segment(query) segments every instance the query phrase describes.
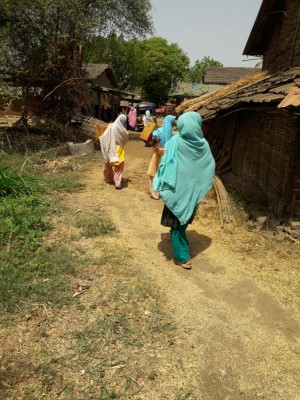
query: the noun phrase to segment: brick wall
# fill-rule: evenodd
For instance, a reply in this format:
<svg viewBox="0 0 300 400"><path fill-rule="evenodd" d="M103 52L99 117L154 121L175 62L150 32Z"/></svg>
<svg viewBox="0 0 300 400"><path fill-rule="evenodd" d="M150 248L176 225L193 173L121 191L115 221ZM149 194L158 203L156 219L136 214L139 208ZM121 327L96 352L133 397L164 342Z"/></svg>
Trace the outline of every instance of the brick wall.
<svg viewBox="0 0 300 400"><path fill-rule="evenodd" d="M269 44L264 54L263 69L273 73L275 73L284 69L294 67L300 65L300 28L298 19L300 11L300 0L287 0L285 10L286 16L282 15L281 24L278 24L272 33Z"/></svg>

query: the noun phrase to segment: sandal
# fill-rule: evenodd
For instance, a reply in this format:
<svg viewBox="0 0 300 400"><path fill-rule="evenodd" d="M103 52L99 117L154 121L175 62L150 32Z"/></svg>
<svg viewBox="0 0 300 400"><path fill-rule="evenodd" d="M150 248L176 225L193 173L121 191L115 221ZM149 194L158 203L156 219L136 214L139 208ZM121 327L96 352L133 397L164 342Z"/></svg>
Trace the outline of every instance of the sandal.
<svg viewBox="0 0 300 400"><path fill-rule="evenodd" d="M160 197L159 193L152 191L151 190L150 196L152 199L159 200L160 198Z"/></svg>
<svg viewBox="0 0 300 400"><path fill-rule="evenodd" d="M174 259L173 260L174 264L177 265L181 266L182 268L190 270L192 268L192 264L191 260L188 260L184 263L178 261Z"/></svg>

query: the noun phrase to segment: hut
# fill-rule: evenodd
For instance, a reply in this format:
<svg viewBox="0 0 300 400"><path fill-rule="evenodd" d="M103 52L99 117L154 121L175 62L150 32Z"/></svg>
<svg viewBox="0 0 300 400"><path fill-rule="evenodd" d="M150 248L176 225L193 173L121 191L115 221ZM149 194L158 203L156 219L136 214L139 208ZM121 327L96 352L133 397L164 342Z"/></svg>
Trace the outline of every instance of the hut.
<svg viewBox="0 0 300 400"><path fill-rule="evenodd" d="M300 216L300 77L300 39L299 20L300 0L264 0L261 6L244 51L245 55L263 57L262 72L241 79L210 95L206 95L183 103L175 110L180 113L192 110L197 111L202 115L204 132L211 145L217 164L219 174L230 171L245 185L254 184L262 192L270 213L277 217L285 217Z"/></svg>
<svg viewBox="0 0 300 400"><path fill-rule="evenodd" d="M227 85L247 76L250 76L257 73L261 69L259 68L233 67L208 67L204 70L203 79L203 83L207 85Z"/></svg>
<svg viewBox="0 0 300 400"><path fill-rule="evenodd" d="M213 84L194 83L181 81L177 83L173 93L171 93L170 98L175 100L177 105L179 105L184 101L188 99L196 98L205 94L213 92L221 88L222 86L221 85Z"/></svg>
<svg viewBox="0 0 300 400"><path fill-rule="evenodd" d="M91 104L93 116L100 119L110 121L113 117L115 110L119 104L120 100L117 92L116 94L117 84L116 79L111 68L106 64L94 64L91 63L83 65L83 66L87 79L90 83L93 95L92 94Z"/></svg>

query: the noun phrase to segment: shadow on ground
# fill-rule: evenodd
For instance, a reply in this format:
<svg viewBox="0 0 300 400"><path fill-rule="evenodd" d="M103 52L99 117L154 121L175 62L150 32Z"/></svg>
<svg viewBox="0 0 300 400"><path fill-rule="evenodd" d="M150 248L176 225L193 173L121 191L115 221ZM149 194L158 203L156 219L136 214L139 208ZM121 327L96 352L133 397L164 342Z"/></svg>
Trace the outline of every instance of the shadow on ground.
<svg viewBox="0 0 300 400"><path fill-rule="evenodd" d="M200 234L194 230L187 230L187 236L189 241L191 254L191 258L195 258L199 254L206 250L210 246L212 242L211 238L202 234ZM161 233L161 240L158 244L158 250L164 254L167 261L173 258L172 247L169 237L169 233Z"/></svg>

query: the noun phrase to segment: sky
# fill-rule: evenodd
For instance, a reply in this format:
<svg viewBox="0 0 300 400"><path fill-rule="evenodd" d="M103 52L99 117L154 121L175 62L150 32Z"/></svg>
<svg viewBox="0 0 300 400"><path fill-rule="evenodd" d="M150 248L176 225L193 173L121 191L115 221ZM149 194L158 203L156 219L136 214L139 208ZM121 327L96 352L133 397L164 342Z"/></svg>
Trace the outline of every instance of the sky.
<svg viewBox="0 0 300 400"><path fill-rule="evenodd" d="M190 59L192 66L198 58L200 61L203 57L208 56L220 62L226 67L254 67L259 60L251 56L247 57L242 55L244 49L263 0L159 0L151 0L154 31L154 35L165 38L170 43L177 43L182 50L187 54Z"/></svg>

